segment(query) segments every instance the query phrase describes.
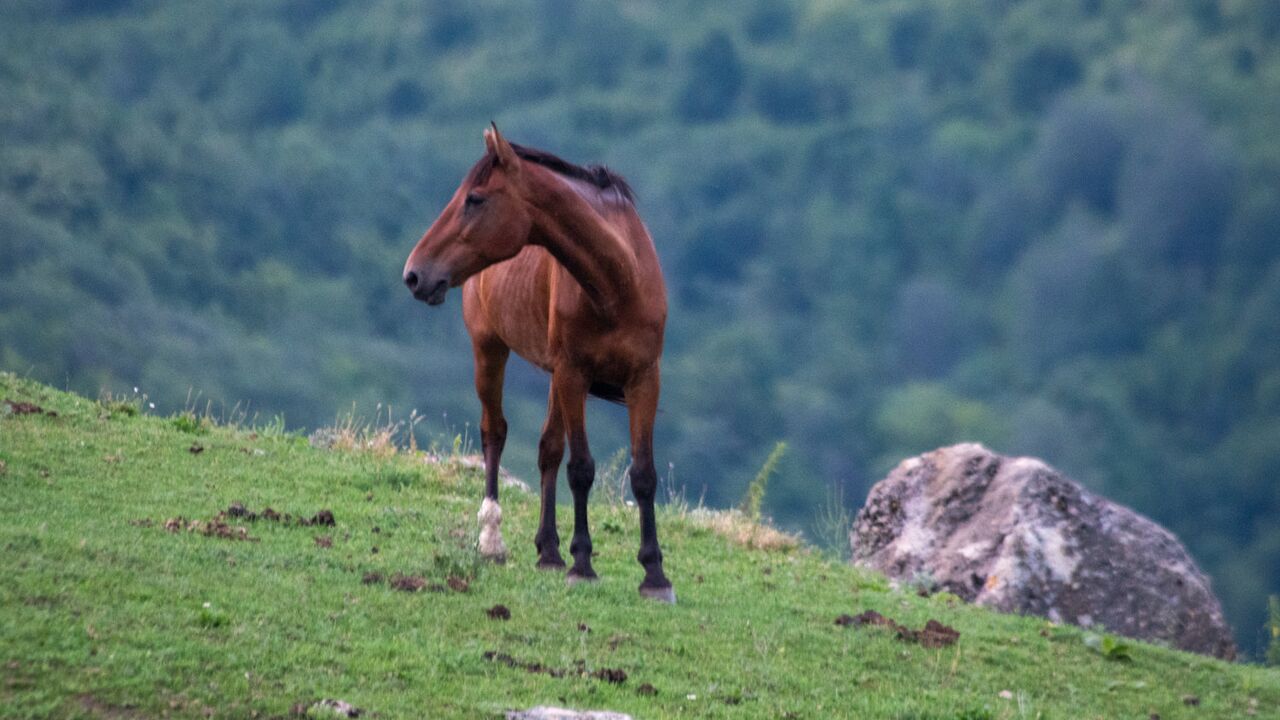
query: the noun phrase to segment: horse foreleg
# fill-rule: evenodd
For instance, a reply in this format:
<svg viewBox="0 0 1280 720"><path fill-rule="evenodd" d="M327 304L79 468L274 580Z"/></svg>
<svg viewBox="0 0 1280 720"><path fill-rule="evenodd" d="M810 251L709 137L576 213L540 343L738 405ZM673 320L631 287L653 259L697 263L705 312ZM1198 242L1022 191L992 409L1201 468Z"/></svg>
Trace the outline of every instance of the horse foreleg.
<svg viewBox="0 0 1280 720"><path fill-rule="evenodd" d="M559 551L560 541L556 525L556 494L557 478L565 447L565 428L558 407L553 383L549 394L547 416L539 444L538 466L541 476L541 507L539 527L534 539L538 555L537 567L545 569L563 569L566 565Z"/></svg>
<svg viewBox="0 0 1280 720"><path fill-rule="evenodd" d="M481 555L497 562L504 562L508 553L501 534L501 509L499 503L499 468L507 434L507 427L502 408L502 400L505 365L509 355L509 348L495 340L486 342L478 340L474 343L476 391L482 406L480 429L486 476L485 495L477 517L480 527L478 548Z"/></svg>
<svg viewBox="0 0 1280 720"><path fill-rule="evenodd" d="M584 374L571 371L558 370L553 377L553 387L568 439L570 456L567 469L569 485L573 495L574 507L574 530L570 548L574 561L566 577L570 583L582 580L593 580L597 578L591 564L592 546L588 524L588 499L595 475L594 461L589 450L585 426L585 402L589 383Z"/></svg>
<svg viewBox="0 0 1280 720"><path fill-rule="evenodd" d="M644 568L645 576L638 589L642 596L671 603L676 600L672 585L663 572L663 557L657 538L655 511L657 476L653 454L653 427L656 415L660 386L659 372L656 366L628 385L625 390L629 413L632 454L630 482L639 510L641 543L637 558Z"/></svg>

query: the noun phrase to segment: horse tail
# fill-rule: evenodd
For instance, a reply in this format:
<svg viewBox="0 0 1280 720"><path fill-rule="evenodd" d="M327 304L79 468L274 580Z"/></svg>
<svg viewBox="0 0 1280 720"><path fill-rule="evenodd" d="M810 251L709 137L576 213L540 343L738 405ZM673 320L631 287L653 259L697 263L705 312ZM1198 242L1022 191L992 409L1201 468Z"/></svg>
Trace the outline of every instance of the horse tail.
<svg viewBox="0 0 1280 720"><path fill-rule="evenodd" d="M620 405L626 405L624 390L621 386L608 383L592 381L589 390L589 394L598 398Z"/></svg>

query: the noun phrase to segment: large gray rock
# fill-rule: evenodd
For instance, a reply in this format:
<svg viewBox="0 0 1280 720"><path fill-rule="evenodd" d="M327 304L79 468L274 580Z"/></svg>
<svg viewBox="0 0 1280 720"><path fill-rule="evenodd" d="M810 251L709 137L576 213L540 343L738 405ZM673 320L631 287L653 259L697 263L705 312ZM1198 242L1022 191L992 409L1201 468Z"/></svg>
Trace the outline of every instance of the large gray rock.
<svg viewBox="0 0 1280 720"><path fill-rule="evenodd" d="M1177 648L1228 659L1237 653L1232 636L1209 582L1174 535L1147 518L1088 491L1039 460L1000 456L977 444L963 444L936 450L904 461L872 489L850 532L853 563L879 570L894 579L932 584L970 601L1005 612L1033 614L1083 626L1100 625L1114 633L1166 643Z"/></svg>

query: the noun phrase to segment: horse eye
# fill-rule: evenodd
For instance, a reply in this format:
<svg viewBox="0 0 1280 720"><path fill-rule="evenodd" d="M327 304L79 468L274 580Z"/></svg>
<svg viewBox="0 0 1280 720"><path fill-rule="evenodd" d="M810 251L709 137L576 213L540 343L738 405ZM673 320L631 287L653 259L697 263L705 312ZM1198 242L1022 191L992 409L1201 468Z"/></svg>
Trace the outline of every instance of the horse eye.
<svg viewBox="0 0 1280 720"><path fill-rule="evenodd" d="M465 199L465 203L466 207L471 208L477 207L485 201L484 197L475 193L469 193Z"/></svg>

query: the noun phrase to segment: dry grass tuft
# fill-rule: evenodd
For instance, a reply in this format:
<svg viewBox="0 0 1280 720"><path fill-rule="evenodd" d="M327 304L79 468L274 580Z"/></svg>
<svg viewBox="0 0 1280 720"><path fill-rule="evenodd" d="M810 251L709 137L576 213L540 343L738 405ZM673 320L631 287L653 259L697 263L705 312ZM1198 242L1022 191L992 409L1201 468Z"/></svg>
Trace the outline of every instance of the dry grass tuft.
<svg viewBox="0 0 1280 720"><path fill-rule="evenodd" d="M799 548L802 544L801 537L782 531L763 522L756 522L747 517L742 511L736 509L726 510L711 510L703 508L698 508L687 512L686 519L695 525L706 528L742 547L752 550L775 551L789 551Z"/></svg>
<svg viewBox="0 0 1280 720"><path fill-rule="evenodd" d="M394 455L398 450L395 439L398 429L394 427L363 427L340 423L333 426L319 428L309 435L309 443L314 447L346 451L368 451L378 455Z"/></svg>
<svg viewBox="0 0 1280 720"><path fill-rule="evenodd" d="M405 443L411 451L417 450L412 428L422 419L414 411L408 421L392 421L390 407L384 409L379 403L374 419L370 420L356 416L354 409L344 417L339 417L332 426L318 428L307 438L313 447L336 450L368 452L381 457L394 456Z"/></svg>

